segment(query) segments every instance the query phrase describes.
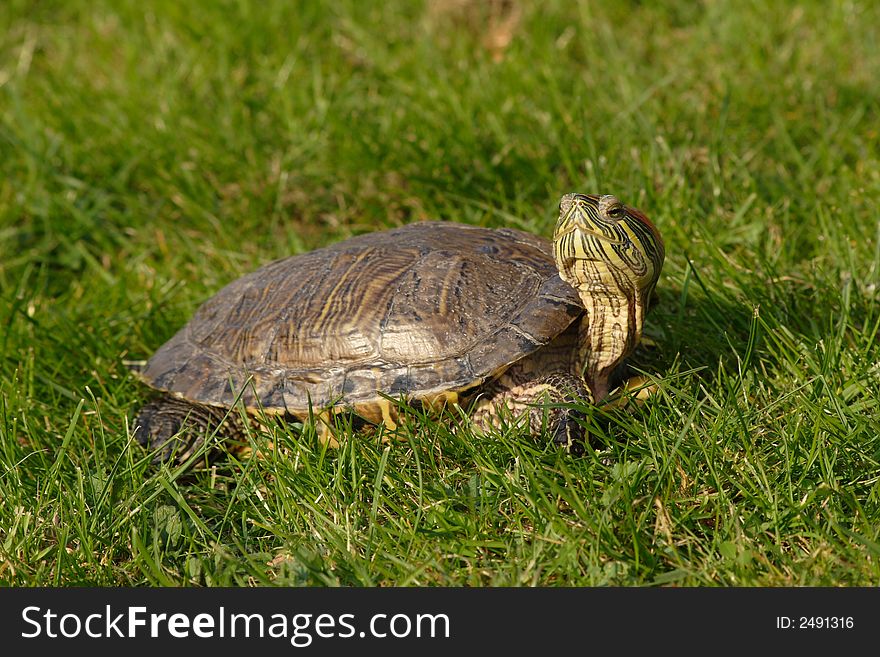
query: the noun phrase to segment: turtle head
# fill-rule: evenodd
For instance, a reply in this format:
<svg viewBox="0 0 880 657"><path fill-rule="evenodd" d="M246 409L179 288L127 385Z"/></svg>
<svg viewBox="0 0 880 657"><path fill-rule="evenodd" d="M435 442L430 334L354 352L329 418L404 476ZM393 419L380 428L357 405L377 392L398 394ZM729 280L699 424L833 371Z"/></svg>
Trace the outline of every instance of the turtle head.
<svg viewBox="0 0 880 657"><path fill-rule="evenodd" d="M554 237L555 258L561 277L584 294L607 294L630 297L634 291L645 302L657 282L662 266L665 252L662 238L653 223L640 211L624 205L613 195L591 195L572 193L562 197Z"/></svg>
<svg viewBox="0 0 880 657"><path fill-rule="evenodd" d="M585 315L579 335L578 357L586 380L597 402L608 393L611 374L637 345L641 337L645 310L660 273L665 253L663 242L656 228L644 214L623 204L612 195L567 194L561 198L559 216L554 235L554 254L560 277L576 289L585 308Z"/></svg>

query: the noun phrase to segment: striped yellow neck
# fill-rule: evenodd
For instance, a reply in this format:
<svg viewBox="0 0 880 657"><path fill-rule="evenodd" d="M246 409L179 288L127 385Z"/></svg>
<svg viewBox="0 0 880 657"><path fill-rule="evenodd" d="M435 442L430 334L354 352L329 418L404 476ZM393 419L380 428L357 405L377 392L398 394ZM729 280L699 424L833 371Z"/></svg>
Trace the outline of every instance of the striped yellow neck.
<svg viewBox="0 0 880 657"><path fill-rule="evenodd" d="M641 338L646 304L659 276L664 257L664 247L658 232L643 214L620 203L615 197L570 194L563 197L554 238L555 259L560 276L577 290L585 309L579 332L578 364L597 401L607 396L609 375L636 346Z"/></svg>
<svg viewBox="0 0 880 657"><path fill-rule="evenodd" d="M579 345L576 356L578 365L598 402L608 394L608 381L612 372L637 345L641 337L644 317L645 305L641 295L634 289L623 290L617 286L608 272L601 269L597 263L583 260L570 260L560 270L562 278L576 289L585 309L579 330Z"/></svg>

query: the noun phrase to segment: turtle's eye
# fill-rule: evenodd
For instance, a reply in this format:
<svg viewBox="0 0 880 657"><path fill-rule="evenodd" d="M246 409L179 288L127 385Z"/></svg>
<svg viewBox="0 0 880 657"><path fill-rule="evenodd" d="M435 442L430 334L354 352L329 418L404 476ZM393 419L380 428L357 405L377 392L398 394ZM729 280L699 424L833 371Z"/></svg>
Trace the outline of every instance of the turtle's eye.
<svg viewBox="0 0 880 657"><path fill-rule="evenodd" d="M608 216L614 219L619 219L623 217L625 213L624 207L620 205L616 205L611 208L607 211Z"/></svg>

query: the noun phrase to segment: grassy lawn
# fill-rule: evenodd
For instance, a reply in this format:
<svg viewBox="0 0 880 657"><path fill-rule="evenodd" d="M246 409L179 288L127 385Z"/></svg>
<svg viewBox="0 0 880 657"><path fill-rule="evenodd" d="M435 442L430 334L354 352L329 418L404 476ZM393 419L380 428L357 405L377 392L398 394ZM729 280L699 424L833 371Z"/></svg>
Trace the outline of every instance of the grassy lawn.
<svg viewBox="0 0 880 657"><path fill-rule="evenodd" d="M872 2L506 2L180 2L169 0L5 0L0 7L0 583L19 585L880 585L880 212L880 6ZM308 429L272 425L272 447L263 459L225 453L206 469L155 468L130 435L128 422L150 393L130 376L123 361L148 358L219 287L264 263L364 232L429 218L522 228L550 236L560 195L572 191L613 194L647 212L664 235L668 256L646 332L656 345L638 350L632 364L655 380L660 391L635 413L590 409L598 448L577 458L514 430L481 439L451 430L451 423L413 414L404 425L406 440L386 446L374 430L327 451Z"/></svg>

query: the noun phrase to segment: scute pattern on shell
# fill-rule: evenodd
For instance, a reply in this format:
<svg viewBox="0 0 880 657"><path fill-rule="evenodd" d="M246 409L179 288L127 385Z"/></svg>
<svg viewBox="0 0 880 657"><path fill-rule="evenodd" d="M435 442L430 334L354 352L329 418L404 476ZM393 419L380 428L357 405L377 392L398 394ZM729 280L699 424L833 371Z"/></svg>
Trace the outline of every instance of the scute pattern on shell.
<svg viewBox="0 0 880 657"><path fill-rule="evenodd" d="M514 229L495 230L445 222L423 222L392 230L361 235L325 248L275 261L229 284L200 307L189 323L155 353L140 376L150 385L196 403L230 406L239 394L247 407L300 414L312 406L369 404L381 400L379 392L416 399L468 388L501 373L509 364L540 348L566 329L583 311L576 292L558 277L549 241Z"/></svg>

